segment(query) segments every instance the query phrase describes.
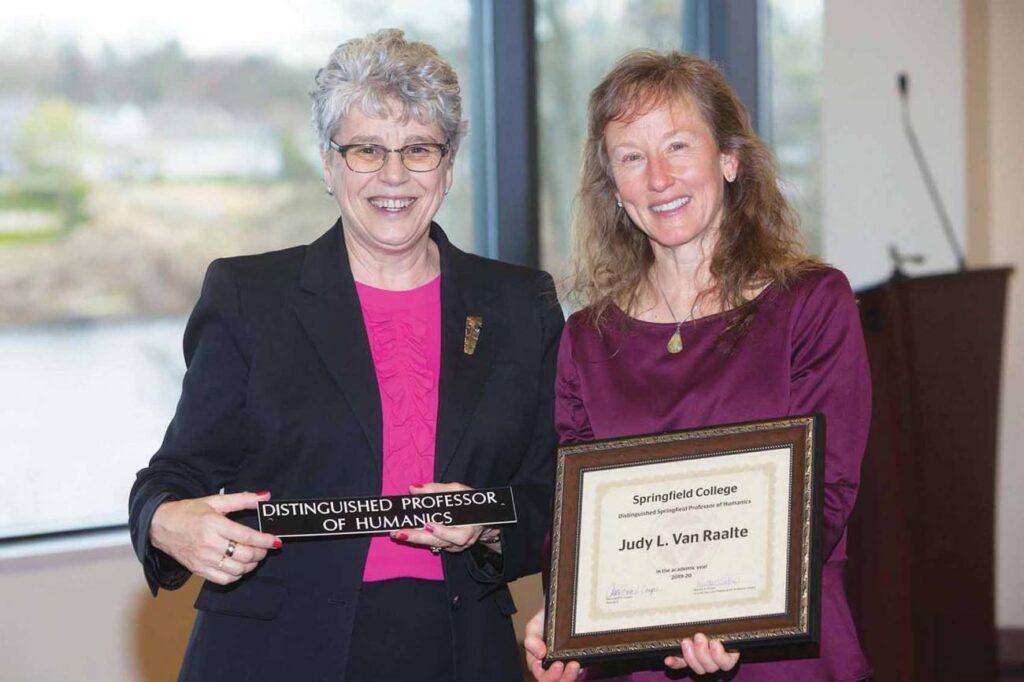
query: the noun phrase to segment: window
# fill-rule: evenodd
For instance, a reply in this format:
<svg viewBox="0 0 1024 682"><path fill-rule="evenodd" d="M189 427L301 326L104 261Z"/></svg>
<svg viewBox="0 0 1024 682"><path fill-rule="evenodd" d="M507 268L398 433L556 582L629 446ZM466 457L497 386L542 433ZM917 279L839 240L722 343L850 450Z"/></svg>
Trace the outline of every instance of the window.
<svg viewBox="0 0 1024 682"><path fill-rule="evenodd" d="M823 76L823 0L768 0L767 40L762 58L767 63L767 78L762 89L763 97L767 99L768 123L765 136L771 143L778 159L784 192L801 214L803 231L808 249L814 253L822 253L822 213L821 160L822 135L821 120Z"/></svg>
<svg viewBox="0 0 1024 682"><path fill-rule="evenodd" d="M684 32L684 2L631 2L627 0L580 0L568 3L557 0L538 0L536 7L536 37L540 178L541 246L541 267L561 278L571 250L571 227L574 198L578 187L586 129L586 106L590 92L618 58L630 49L648 47L661 50L682 49Z"/></svg>
<svg viewBox="0 0 1024 682"><path fill-rule="evenodd" d="M806 241L811 252L819 252L821 228L820 157L823 0L765 0L749 1L686 0L650 2L617 2L538 0L536 7L541 228L541 266L559 276L564 275L571 246L572 205L578 185L586 121L586 103L591 90L619 57L632 48L687 49L719 63L753 114L760 133L776 150L784 190L801 214ZM751 50L752 43L760 41L760 51Z"/></svg>
<svg viewBox="0 0 1024 682"><path fill-rule="evenodd" d="M382 3L371 0L303 0L246 11L240 31L240 4L181 0L170 14L155 5L104 0L87 4L42 0L6 9L0 35L0 403L0 538L124 523L133 475L158 447L177 400L183 370L180 349L185 316L194 304L206 265L218 256L258 252L311 241L334 222L338 208L323 190L307 95L315 73L338 43L388 25L436 46L461 74L465 113L472 120L470 0L439 0L429 3ZM473 160L466 144L457 159L455 182L437 219L458 245L473 250Z"/></svg>
<svg viewBox="0 0 1024 682"><path fill-rule="evenodd" d="M751 100L760 60L762 132L775 144L787 189L804 214L813 247L820 223L819 156L822 0L435 0L429 3L382 3L377 0L305 0L253 9L240 21L238 4L180 0L172 13L111 0L79 5L62 0L39 0L7 9L0 30L0 420L0 539L124 523L132 476L158 447L181 389L181 333L209 261L220 256L264 251L313 240L334 221L338 208L323 190L307 95L314 74L337 44L386 25L436 46L458 71L471 132L455 164L455 182L437 218L458 246L532 264L538 240L540 265L557 276L566 274L573 201L578 183L588 94L619 56L631 48L691 49L719 61ZM536 164L531 125L523 122L533 100L537 109ZM751 51L755 14L760 23L761 51ZM533 225L532 202L540 203L540 226ZM539 198L532 190L539 169Z"/></svg>

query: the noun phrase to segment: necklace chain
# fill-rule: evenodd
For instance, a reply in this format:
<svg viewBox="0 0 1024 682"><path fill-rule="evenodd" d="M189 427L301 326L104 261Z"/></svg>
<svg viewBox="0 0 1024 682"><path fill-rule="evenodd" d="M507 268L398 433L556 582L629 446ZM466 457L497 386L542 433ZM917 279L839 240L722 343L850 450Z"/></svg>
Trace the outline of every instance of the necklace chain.
<svg viewBox="0 0 1024 682"><path fill-rule="evenodd" d="M676 354L682 351L683 347L681 333L681 327L684 322L693 319L696 302L696 298L691 306L689 316L683 320L679 320L676 316L662 287L656 271L655 270L654 282L657 289L670 314L675 325L675 329L666 346L669 353Z"/></svg>

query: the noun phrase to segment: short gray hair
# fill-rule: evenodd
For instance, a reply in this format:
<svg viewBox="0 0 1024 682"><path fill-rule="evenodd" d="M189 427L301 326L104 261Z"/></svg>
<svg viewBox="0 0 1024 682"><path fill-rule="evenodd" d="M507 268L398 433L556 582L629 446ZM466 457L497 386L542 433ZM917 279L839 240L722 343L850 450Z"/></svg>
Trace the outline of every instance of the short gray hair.
<svg viewBox="0 0 1024 682"><path fill-rule="evenodd" d="M406 40L403 31L395 29L383 29L367 36L351 40L338 46L331 55L326 66L318 71L315 79L316 87L311 91L313 124L317 134L321 152L327 154L332 137L341 122L356 105L368 116L385 118L396 115L403 123L413 119L424 125L438 125L451 146L452 159L468 127L461 117L462 110L460 88L456 72L435 48L425 43ZM391 111L389 101L398 103L399 111Z"/></svg>

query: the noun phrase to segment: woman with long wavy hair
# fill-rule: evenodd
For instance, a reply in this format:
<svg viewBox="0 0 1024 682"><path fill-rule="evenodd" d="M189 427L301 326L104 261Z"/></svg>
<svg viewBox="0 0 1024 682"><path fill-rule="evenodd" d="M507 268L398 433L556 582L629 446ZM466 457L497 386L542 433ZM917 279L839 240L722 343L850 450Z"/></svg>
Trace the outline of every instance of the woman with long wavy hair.
<svg viewBox="0 0 1024 682"><path fill-rule="evenodd" d="M571 294L582 307L568 321L562 337L556 379L556 426L562 444L818 412L826 416L821 639L814 648L790 647L742 658L702 635L681 641L679 653L653 665L584 671L588 679L617 675L634 680L685 679L688 674L726 673L729 680L863 680L872 674L858 642L845 595L846 523L856 498L869 421L870 380L856 303L845 275L809 256L801 246L797 214L781 192L771 152L753 130L748 113L718 68L697 56L641 50L625 55L591 94L579 203ZM525 643L530 671L541 680L577 679L580 665L555 663L547 672L539 664L545 653L541 612L527 626Z"/></svg>

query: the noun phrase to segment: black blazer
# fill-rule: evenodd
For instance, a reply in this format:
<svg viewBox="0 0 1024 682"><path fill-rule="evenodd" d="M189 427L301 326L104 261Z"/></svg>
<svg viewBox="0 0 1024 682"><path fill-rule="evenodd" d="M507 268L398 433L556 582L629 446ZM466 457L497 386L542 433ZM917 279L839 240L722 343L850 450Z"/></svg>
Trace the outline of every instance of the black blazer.
<svg viewBox="0 0 1024 682"><path fill-rule="evenodd" d="M148 542L149 523L156 506L163 501L227 492L269 490L277 499L377 495L381 492L382 418L376 377L340 222L311 245L259 255L213 261L183 337L187 371L180 401L161 448L138 476L130 497L131 535L151 589L180 587L191 574ZM545 535L549 529L556 439L553 427L553 385L557 346L563 321L548 274L467 254L451 245L439 227L431 225L431 236L440 251L442 332L435 480L477 487L513 485L519 523L503 528L501 564L483 562L485 550L443 555L458 680L521 680L519 657L510 617L515 610L506 582L540 570ZM368 543L368 537L290 540L249 575L228 587L205 583L196 602L198 613L181 671L181 679L343 680ZM484 321L474 355L463 352L466 316L479 315ZM236 517L255 527L253 512Z"/></svg>

